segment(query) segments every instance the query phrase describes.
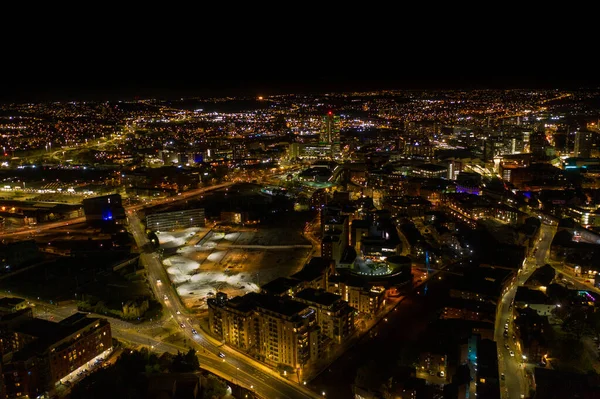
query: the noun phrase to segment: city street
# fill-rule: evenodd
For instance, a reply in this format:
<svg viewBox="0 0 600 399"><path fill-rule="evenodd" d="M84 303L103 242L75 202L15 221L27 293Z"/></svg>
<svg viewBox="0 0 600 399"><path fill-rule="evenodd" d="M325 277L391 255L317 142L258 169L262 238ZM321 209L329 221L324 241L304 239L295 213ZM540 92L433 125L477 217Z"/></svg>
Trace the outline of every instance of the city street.
<svg viewBox="0 0 600 399"><path fill-rule="evenodd" d="M497 313L495 328L495 339L498 350L499 372L505 378L500 380L502 399L515 399L527 397L529 393L529 384L526 377L525 369L527 364L518 345L513 338L514 330L512 306L517 287L522 285L537 268L546 264L549 249L556 230L556 226L541 224L540 232L536 255L527 258L523 267L519 272L514 282L505 293L502 298ZM505 324L508 324L507 337L504 336Z"/></svg>
<svg viewBox="0 0 600 399"><path fill-rule="evenodd" d="M244 355L225 346L206 334L194 321L194 316L190 315L177 296L175 287L169 283L169 278L158 253L141 253L140 260L147 270L150 283L156 298L163 303L165 311L172 316L182 327L192 347L200 353L209 355L200 357L200 362L214 368L215 373L245 387L253 390L263 397L276 399L293 398L313 398L319 396L296 382L292 382L280 376L269 368ZM128 212L130 230L139 248L144 248L148 241L143 226L136 213ZM218 352L224 352L225 358L221 359ZM203 190L214 190L215 186ZM196 330L196 334L192 334L192 328Z"/></svg>

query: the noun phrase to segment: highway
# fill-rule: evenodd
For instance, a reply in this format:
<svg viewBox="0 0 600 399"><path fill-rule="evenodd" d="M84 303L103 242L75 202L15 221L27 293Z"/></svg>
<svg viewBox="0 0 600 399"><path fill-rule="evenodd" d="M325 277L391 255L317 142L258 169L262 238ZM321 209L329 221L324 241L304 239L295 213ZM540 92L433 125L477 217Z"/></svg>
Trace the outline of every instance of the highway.
<svg viewBox="0 0 600 399"><path fill-rule="evenodd" d="M175 288L170 282L169 277L161 262L160 256L155 252L145 252L140 255L140 259L147 271L150 284L157 300L163 304L165 312L171 315L182 326L186 336L194 349L201 353L209 356L200 356L200 364L206 364L218 374L238 384L251 389L262 397L272 399L297 398L315 398L320 396L310 391L301 384L285 379L267 367L244 355L225 346L207 334L194 323L194 316L190 314L180 301ZM129 221L129 228L139 248L147 248L148 240L144 230L144 226L133 209L129 209L127 213ZM193 194L185 196L185 198L232 184L228 183L218 186L213 186L198 190ZM221 351L226 355L222 360L218 355ZM192 328L197 330L196 334L192 334Z"/></svg>
<svg viewBox="0 0 600 399"><path fill-rule="evenodd" d="M147 203L129 206L124 207L127 213L130 214L139 210L169 203L173 203L193 197L212 190L215 190L233 185L233 182L227 182L216 185L186 191L175 197L166 198L153 200ZM10 238L31 235L39 233L43 231L64 227L72 224L83 223L87 219L84 216L55 222L45 223L41 225L33 227L24 227L13 230L8 230L0 232L0 238Z"/></svg>
<svg viewBox="0 0 600 399"><path fill-rule="evenodd" d="M500 379L501 393L503 399L517 399L529 396L529 386L525 374L526 362L519 347L513 339L514 325L512 318L512 305L517 287L522 285L537 268L546 264L551 243L557 228L553 226L541 224L536 256L527 257L524 267L520 269L514 282L503 295L497 314L495 328L495 339L498 349L499 372L504 375L504 380ZM509 326L506 336L504 336L505 324ZM514 357L510 354L512 350Z"/></svg>

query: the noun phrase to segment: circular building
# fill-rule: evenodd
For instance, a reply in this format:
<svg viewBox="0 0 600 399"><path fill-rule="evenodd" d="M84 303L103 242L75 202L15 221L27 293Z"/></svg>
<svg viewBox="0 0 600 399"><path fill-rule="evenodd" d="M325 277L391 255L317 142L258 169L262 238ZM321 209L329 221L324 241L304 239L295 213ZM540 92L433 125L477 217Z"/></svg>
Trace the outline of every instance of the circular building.
<svg viewBox="0 0 600 399"><path fill-rule="evenodd" d="M411 260L409 257L401 255L393 255L388 257L387 257L385 261L390 271L390 275L394 275L400 273L404 270L410 270L411 266Z"/></svg>

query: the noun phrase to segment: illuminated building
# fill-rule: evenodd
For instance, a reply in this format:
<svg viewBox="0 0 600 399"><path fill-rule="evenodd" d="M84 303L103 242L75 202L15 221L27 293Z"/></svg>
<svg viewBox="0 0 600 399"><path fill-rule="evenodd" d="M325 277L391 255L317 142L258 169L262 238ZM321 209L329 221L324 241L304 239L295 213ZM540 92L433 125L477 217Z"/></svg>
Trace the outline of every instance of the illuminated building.
<svg viewBox="0 0 600 399"><path fill-rule="evenodd" d="M321 131L320 136L320 145L330 145L330 154L332 158L338 158L340 155L340 125L341 123L339 115L335 115L330 110L323 118Z"/></svg>
<svg viewBox="0 0 600 399"><path fill-rule="evenodd" d="M311 360L316 360L321 352L320 331L317 325L315 310L307 305L289 298L255 293L251 293L228 300L226 294L218 293L217 298L212 298L208 300L210 331L229 344L245 351L264 362L273 366L288 366L295 370L300 369Z"/></svg>
<svg viewBox="0 0 600 399"><path fill-rule="evenodd" d="M125 211L122 205L121 194L113 194L84 199L82 202L87 223L114 223L119 224L126 223L127 219L125 215Z"/></svg>
<svg viewBox="0 0 600 399"><path fill-rule="evenodd" d="M346 301L342 300L341 296L326 291L321 289L317 290L312 288L308 288L297 293L294 297L296 301L307 304L317 312L316 315L317 323L321 330L321 334L329 338L339 345L351 336L354 331L354 315L355 309L350 306Z"/></svg>
<svg viewBox="0 0 600 399"><path fill-rule="evenodd" d="M588 131L580 131L578 130L575 135L574 152L573 156L576 157L589 158L591 155L592 149L594 142L594 132Z"/></svg>
<svg viewBox="0 0 600 399"><path fill-rule="evenodd" d="M3 372L7 391L10 396L23 396L36 397L46 391L52 392L56 384L73 373L78 373L83 367L89 367L88 362L105 355L112 349L112 338L110 326L106 319L96 318L89 318L85 313L76 313L57 323L41 319L33 318L25 319L11 328L14 340L18 343L19 350L14 352L10 361L4 365Z"/></svg>
<svg viewBox="0 0 600 399"><path fill-rule="evenodd" d="M205 224L205 215L203 207L196 209L168 212L164 212L147 215L146 220L146 224L147 228L153 231L171 231L177 229L192 227L203 227Z"/></svg>
<svg viewBox="0 0 600 399"><path fill-rule="evenodd" d="M371 286L365 282L362 278L355 276L342 275L340 276L330 276L328 283L328 291L341 296L349 305L360 313L376 315L385 305L385 288L382 286Z"/></svg>

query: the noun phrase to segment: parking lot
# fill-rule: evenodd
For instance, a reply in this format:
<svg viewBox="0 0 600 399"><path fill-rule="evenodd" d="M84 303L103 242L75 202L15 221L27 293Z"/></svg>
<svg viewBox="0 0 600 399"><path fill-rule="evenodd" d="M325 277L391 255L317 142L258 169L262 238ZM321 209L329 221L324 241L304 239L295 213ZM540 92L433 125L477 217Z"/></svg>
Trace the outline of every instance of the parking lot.
<svg viewBox="0 0 600 399"><path fill-rule="evenodd" d="M249 292L257 292L260 286L280 276L288 276L300 270L307 260L311 250L310 245L300 234L276 228L239 228L228 228L227 231L216 231L206 228L191 228L173 232L162 232L158 235L160 246L169 251L162 261L182 300L188 308L198 310L206 309L206 299L220 291L227 293L230 297L243 295Z"/></svg>

